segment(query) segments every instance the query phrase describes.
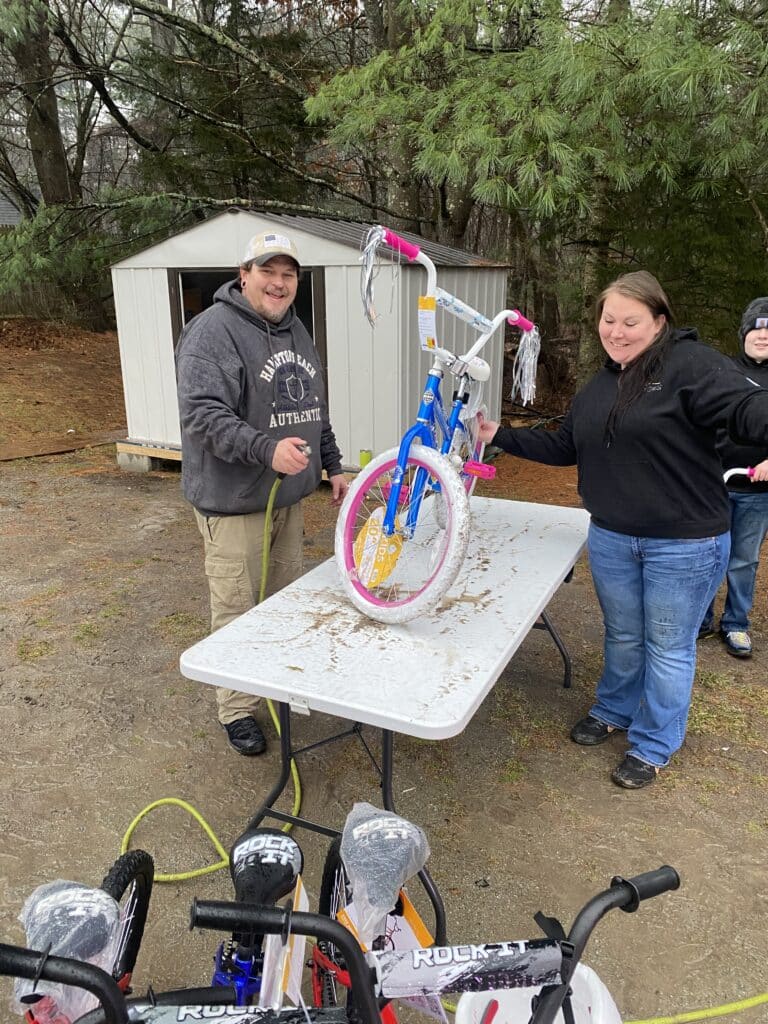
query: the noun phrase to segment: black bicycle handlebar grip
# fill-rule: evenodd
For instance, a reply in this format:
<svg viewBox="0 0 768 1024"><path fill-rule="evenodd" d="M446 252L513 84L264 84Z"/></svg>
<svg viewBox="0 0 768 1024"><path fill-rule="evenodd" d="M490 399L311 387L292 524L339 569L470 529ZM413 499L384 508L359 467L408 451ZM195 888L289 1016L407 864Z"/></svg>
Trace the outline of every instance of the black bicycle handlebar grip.
<svg viewBox="0 0 768 1024"><path fill-rule="evenodd" d="M103 1009L99 1012L108 1024L128 1024L128 1014L124 996L110 974L92 964L59 956L50 956L46 953L0 943L0 975L29 979L41 979L85 989L93 994L100 1002Z"/></svg>
<svg viewBox="0 0 768 1024"><path fill-rule="evenodd" d="M611 888L623 885L627 886L631 892L631 899L620 908L628 913L636 911L642 901L652 898L665 892L675 890L680 887L680 878L678 872L668 864L652 871L646 872L629 879L625 879L620 876L614 877L611 882Z"/></svg>

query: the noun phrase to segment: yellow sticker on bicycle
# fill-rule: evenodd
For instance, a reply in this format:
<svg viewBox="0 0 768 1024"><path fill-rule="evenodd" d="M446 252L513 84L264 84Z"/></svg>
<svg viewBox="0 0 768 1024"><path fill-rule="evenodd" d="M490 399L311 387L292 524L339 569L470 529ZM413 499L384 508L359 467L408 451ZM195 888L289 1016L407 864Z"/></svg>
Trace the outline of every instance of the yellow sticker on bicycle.
<svg viewBox="0 0 768 1024"><path fill-rule="evenodd" d="M422 350L434 350L437 344L436 339L436 296L419 296L418 303L418 328Z"/></svg>
<svg viewBox="0 0 768 1024"><path fill-rule="evenodd" d="M372 513L356 538L353 547L355 565L359 581L368 589L372 589L384 583L396 566L402 547L402 537L396 534L388 536L384 533L383 524L385 509L382 505Z"/></svg>

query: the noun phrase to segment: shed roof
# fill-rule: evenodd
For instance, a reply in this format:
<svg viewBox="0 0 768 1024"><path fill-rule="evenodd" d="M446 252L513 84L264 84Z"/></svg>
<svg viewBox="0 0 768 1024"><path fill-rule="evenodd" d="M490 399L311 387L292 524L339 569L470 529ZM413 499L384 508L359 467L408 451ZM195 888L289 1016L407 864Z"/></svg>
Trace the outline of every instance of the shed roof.
<svg viewBox="0 0 768 1024"><path fill-rule="evenodd" d="M266 218L282 223L287 227L293 225L310 234L336 241L360 251L364 237L371 226L370 222L364 223L288 214L263 214ZM398 230L398 234L410 242L417 245L439 266L506 266L462 250L437 243L412 233Z"/></svg>
<svg viewBox="0 0 768 1024"><path fill-rule="evenodd" d="M172 245L176 250L189 235L189 243L184 242L182 248L194 247L196 251L201 237L207 226L233 215L244 215L245 219L256 218L261 221L280 224L287 233L300 232L328 243L335 256L328 255L331 262L347 262L343 254L345 249L354 250L356 262L364 238L371 224L318 217L309 217L290 214L265 213L235 207L224 211L218 211L204 221L142 250L114 264L114 268L156 265L162 257L174 259L169 251L164 251L172 244L171 239L178 239L179 245ZM471 253L430 241L408 232L398 232L407 240L420 246L436 265L446 267L505 267L506 264L491 261ZM236 265L227 252L227 265ZM246 245L243 241L238 248L238 252Z"/></svg>

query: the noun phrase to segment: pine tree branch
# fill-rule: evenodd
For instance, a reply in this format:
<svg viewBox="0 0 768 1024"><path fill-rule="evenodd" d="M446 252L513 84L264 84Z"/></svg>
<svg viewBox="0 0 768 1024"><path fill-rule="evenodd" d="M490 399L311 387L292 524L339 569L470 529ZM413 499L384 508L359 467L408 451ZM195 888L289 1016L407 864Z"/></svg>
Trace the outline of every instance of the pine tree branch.
<svg viewBox="0 0 768 1024"><path fill-rule="evenodd" d="M291 175L300 181L328 190L338 197L355 203L366 209L379 210L383 213L396 218L400 216L396 211L371 202L356 194L347 191L326 178L311 174L282 157L260 146L252 131L243 125L224 120L219 116L214 116L160 90L155 83L145 85L127 76L112 72L111 76L116 81L148 94L166 103L177 110L230 133L238 140L247 144L253 154L270 163L278 169Z"/></svg>
<svg viewBox="0 0 768 1024"><path fill-rule="evenodd" d="M151 16L189 32L195 33L238 56L256 68L277 86L287 90L302 100L308 95L305 90L298 87L257 56L252 51L227 35L200 23L187 19L150 0L128 0L130 6Z"/></svg>

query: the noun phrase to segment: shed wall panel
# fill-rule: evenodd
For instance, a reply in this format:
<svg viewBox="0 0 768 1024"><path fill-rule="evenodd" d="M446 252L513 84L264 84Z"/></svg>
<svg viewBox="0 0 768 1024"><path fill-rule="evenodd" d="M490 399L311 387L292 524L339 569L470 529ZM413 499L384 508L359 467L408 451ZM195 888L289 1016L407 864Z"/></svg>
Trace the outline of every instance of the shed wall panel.
<svg viewBox="0 0 768 1024"><path fill-rule="evenodd" d="M180 440L176 393L172 331L166 270L126 270L113 270L113 282L128 431L129 438L159 445L180 445Z"/></svg>

